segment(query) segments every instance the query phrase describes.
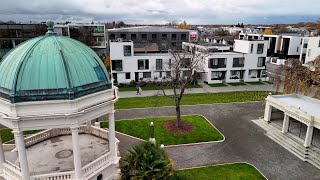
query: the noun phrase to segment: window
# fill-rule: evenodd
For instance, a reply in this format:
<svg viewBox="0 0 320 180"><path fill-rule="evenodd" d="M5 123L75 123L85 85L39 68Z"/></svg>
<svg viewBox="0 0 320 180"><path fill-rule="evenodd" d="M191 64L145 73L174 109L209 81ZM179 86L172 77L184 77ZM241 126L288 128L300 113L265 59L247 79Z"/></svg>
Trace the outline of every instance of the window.
<svg viewBox="0 0 320 180"><path fill-rule="evenodd" d="M213 59L209 59L209 68L215 68L213 69L220 68L225 68L226 66L226 58L211 58Z"/></svg>
<svg viewBox="0 0 320 180"><path fill-rule="evenodd" d="M169 64L168 62L169 66L169 69L173 68L172 67L172 61L173 60L169 59Z"/></svg>
<svg viewBox="0 0 320 180"><path fill-rule="evenodd" d="M122 34L121 33L120 38L125 39L126 39L126 34Z"/></svg>
<svg viewBox="0 0 320 180"><path fill-rule="evenodd" d="M143 72L143 78L151 78L151 72Z"/></svg>
<svg viewBox="0 0 320 180"><path fill-rule="evenodd" d="M218 71L212 71L211 74L211 80L223 80L224 78L224 72Z"/></svg>
<svg viewBox="0 0 320 180"><path fill-rule="evenodd" d="M319 39L318 46L319 48L320 46L320 41Z"/></svg>
<svg viewBox="0 0 320 180"><path fill-rule="evenodd" d="M190 66L191 60L190 58L184 58L186 59L181 59L181 67L184 68L188 68Z"/></svg>
<svg viewBox="0 0 320 180"><path fill-rule="evenodd" d="M309 49L308 52L308 57L312 56L311 55L311 49Z"/></svg>
<svg viewBox="0 0 320 180"><path fill-rule="evenodd" d="M297 53L299 51L299 47L297 47L296 50Z"/></svg>
<svg viewBox="0 0 320 180"><path fill-rule="evenodd" d="M303 39L301 39L300 44L301 45L302 45Z"/></svg>
<svg viewBox="0 0 320 180"><path fill-rule="evenodd" d="M251 50L250 51L252 55L253 52L254 44L251 44Z"/></svg>
<svg viewBox="0 0 320 180"><path fill-rule="evenodd" d="M149 60L147 59L139 59L138 62L138 70L144 70L149 69Z"/></svg>
<svg viewBox="0 0 320 180"><path fill-rule="evenodd" d="M172 34L171 37L172 40L176 40L177 38L177 34Z"/></svg>
<svg viewBox="0 0 320 180"><path fill-rule="evenodd" d="M97 176L97 180L102 180L103 179L103 175L101 174Z"/></svg>
<svg viewBox="0 0 320 180"><path fill-rule="evenodd" d="M245 58L241 57L243 58L233 58L233 67L244 67L244 64Z"/></svg>
<svg viewBox="0 0 320 180"><path fill-rule="evenodd" d="M257 67L261 67L265 66L265 57L260 57L259 56L258 61Z"/></svg>
<svg viewBox="0 0 320 180"><path fill-rule="evenodd" d="M129 45L125 45L124 48L124 56L131 56L131 46Z"/></svg>
<svg viewBox="0 0 320 180"><path fill-rule="evenodd" d="M127 79L131 79L131 73L125 73L126 80Z"/></svg>
<svg viewBox="0 0 320 180"><path fill-rule="evenodd" d="M163 63L162 59L156 59L156 70L162 70Z"/></svg>
<svg viewBox="0 0 320 180"><path fill-rule="evenodd" d="M142 40L147 40L147 34L142 34L141 36Z"/></svg>
<svg viewBox="0 0 320 180"><path fill-rule="evenodd" d="M187 39L187 35L185 34L181 34L181 40L186 40Z"/></svg>
<svg viewBox="0 0 320 180"><path fill-rule="evenodd" d="M112 70L117 71L122 71L122 60L112 60Z"/></svg>
<svg viewBox="0 0 320 180"><path fill-rule="evenodd" d="M166 77L171 77L171 71L166 71Z"/></svg>
<svg viewBox="0 0 320 180"><path fill-rule="evenodd" d="M166 40L167 38L167 34L162 34L162 40Z"/></svg>
<svg viewBox="0 0 320 180"><path fill-rule="evenodd" d="M115 34L110 34L109 37L110 40L114 40L115 38Z"/></svg>
<svg viewBox="0 0 320 180"><path fill-rule="evenodd" d="M308 44L306 43L303 45L303 48L307 48ZM320 42L319 42L320 43ZM320 44L319 44L320 45Z"/></svg>
<svg viewBox="0 0 320 180"><path fill-rule="evenodd" d="M257 50L257 54L263 54L264 44L258 44Z"/></svg>
<svg viewBox="0 0 320 180"><path fill-rule="evenodd" d="M131 40L135 40L136 38L136 34L131 34Z"/></svg>
<svg viewBox="0 0 320 180"><path fill-rule="evenodd" d="M157 34L152 34L152 40L156 40L157 38Z"/></svg>

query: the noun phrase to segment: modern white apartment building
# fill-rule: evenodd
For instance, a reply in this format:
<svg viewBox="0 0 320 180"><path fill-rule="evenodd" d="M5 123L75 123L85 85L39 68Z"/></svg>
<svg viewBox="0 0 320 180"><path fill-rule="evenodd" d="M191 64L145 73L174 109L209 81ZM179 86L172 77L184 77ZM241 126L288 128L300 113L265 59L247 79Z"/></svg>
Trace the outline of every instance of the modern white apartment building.
<svg viewBox="0 0 320 180"><path fill-rule="evenodd" d="M118 41L110 41L110 54L112 71L112 75L115 83L128 83L133 80L138 81L142 80L145 81L155 81L165 79L166 77L171 75L171 71L165 71L164 67L170 59L169 53L165 52L159 52L157 45L152 43L148 46L140 47L136 44L131 41L126 41L120 40Z"/></svg>
<svg viewBox="0 0 320 180"><path fill-rule="evenodd" d="M307 42L307 47L304 51L305 56L303 56L303 52L301 52L300 57L300 61L304 62L302 63L307 63L311 61L314 61L320 54L320 37L306 37L308 38L304 38L304 42Z"/></svg>
<svg viewBox="0 0 320 180"><path fill-rule="evenodd" d="M267 54L267 49L268 41L262 40L236 40L232 51L230 46L220 44L204 43L197 44L187 43L183 43L183 46L195 46L197 50L203 49L207 49L207 53L202 54L205 60L203 68L203 72L199 72L200 76L200 82L204 82L210 84L227 82L243 82L264 81L268 80L265 71L265 62Z"/></svg>

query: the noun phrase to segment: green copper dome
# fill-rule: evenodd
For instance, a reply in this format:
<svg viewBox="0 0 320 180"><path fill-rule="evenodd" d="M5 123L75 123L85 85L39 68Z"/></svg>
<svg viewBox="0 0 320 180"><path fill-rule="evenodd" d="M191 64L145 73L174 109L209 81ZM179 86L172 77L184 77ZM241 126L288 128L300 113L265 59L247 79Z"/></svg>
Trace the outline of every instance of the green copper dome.
<svg viewBox="0 0 320 180"><path fill-rule="evenodd" d="M34 38L21 44L6 54L0 62L0 97L11 100L12 103L18 102L63 99L72 99L107 89L111 89L111 85L108 73L103 63L93 50L84 44L76 40L66 37L56 35L49 26L48 32L45 36Z"/></svg>

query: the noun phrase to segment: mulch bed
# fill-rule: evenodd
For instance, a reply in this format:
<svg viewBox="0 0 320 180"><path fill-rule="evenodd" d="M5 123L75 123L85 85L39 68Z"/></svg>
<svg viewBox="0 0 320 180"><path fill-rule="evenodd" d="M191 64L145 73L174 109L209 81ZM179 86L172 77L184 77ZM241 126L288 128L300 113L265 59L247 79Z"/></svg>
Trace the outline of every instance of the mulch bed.
<svg viewBox="0 0 320 180"><path fill-rule="evenodd" d="M164 123L163 127L169 132L176 134L182 134L191 132L193 129L193 125L191 123L184 120L180 120L180 126L178 129L176 126L176 120L168 120Z"/></svg>

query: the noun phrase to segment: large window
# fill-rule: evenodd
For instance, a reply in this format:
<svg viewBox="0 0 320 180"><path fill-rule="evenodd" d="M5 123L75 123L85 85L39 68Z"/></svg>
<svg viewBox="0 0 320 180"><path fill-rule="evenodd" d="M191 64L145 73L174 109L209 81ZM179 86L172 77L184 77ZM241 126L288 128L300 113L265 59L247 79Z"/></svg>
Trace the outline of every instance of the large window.
<svg viewBox="0 0 320 180"><path fill-rule="evenodd" d="M129 73L125 73L126 80L127 79L131 79L131 76L130 71Z"/></svg>
<svg viewBox="0 0 320 180"><path fill-rule="evenodd" d="M210 59L209 60L209 68L214 68L212 69L221 68L225 68L226 66L226 58L212 58Z"/></svg>
<svg viewBox="0 0 320 180"><path fill-rule="evenodd" d="M172 40L176 40L177 38L177 34L172 34L171 37Z"/></svg>
<svg viewBox="0 0 320 180"><path fill-rule="evenodd" d="M167 78L171 77L171 71L166 71L166 76Z"/></svg>
<svg viewBox="0 0 320 180"><path fill-rule="evenodd" d="M264 46L264 44L258 44L257 50L257 54L263 54Z"/></svg>
<svg viewBox="0 0 320 180"><path fill-rule="evenodd" d="M131 40L135 40L137 38L136 34L131 34Z"/></svg>
<svg viewBox="0 0 320 180"><path fill-rule="evenodd" d="M129 45L125 45L124 48L124 56L131 56L131 46Z"/></svg>
<svg viewBox="0 0 320 180"><path fill-rule="evenodd" d="M143 40L147 40L147 34L141 34L141 39Z"/></svg>
<svg viewBox="0 0 320 180"><path fill-rule="evenodd" d="M254 45L255 44L251 44L250 54L251 53L252 54L253 53Z"/></svg>
<svg viewBox="0 0 320 180"><path fill-rule="evenodd" d="M219 71L212 71L211 74L211 80L223 80L225 77L224 78L225 72Z"/></svg>
<svg viewBox="0 0 320 180"><path fill-rule="evenodd" d="M112 60L112 70L115 71L122 71L123 70L122 65L122 60Z"/></svg>
<svg viewBox="0 0 320 180"><path fill-rule="evenodd" d="M151 72L143 72L143 78L151 78Z"/></svg>
<svg viewBox="0 0 320 180"><path fill-rule="evenodd" d="M244 67L244 64L245 58L241 57L242 58L233 58L233 67Z"/></svg>
<svg viewBox="0 0 320 180"><path fill-rule="evenodd" d="M139 59L138 62L138 70L144 70L149 69L149 60L147 59Z"/></svg>
<svg viewBox="0 0 320 180"><path fill-rule="evenodd" d="M166 40L167 38L167 34L162 34L162 40Z"/></svg>
<svg viewBox="0 0 320 180"><path fill-rule="evenodd" d="M257 67L261 67L265 66L265 57L260 57L259 56L258 61Z"/></svg>
<svg viewBox="0 0 320 180"><path fill-rule="evenodd" d="M163 63L162 59L156 59L156 70L162 70L163 66Z"/></svg>

